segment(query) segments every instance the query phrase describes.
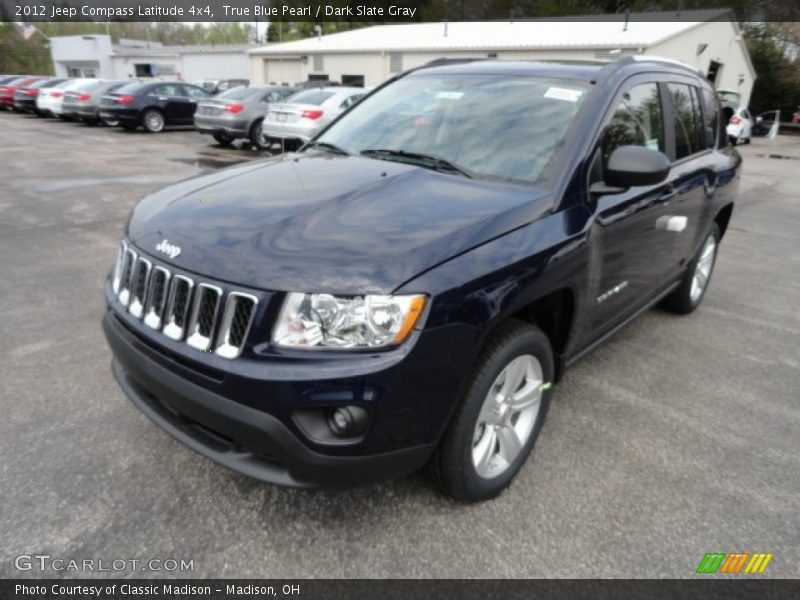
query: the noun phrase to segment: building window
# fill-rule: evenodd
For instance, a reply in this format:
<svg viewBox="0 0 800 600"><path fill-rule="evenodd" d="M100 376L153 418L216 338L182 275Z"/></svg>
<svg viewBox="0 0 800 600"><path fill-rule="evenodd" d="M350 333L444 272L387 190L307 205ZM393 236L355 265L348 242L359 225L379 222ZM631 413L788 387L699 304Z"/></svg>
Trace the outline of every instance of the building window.
<svg viewBox="0 0 800 600"><path fill-rule="evenodd" d="M389 53L389 69L390 73L397 73L403 71L403 55L400 53Z"/></svg>
<svg viewBox="0 0 800 600"><path fill-rule="evenodd" d="M319 54L315 54L313 57L313 70L319 72L324 70L324 64L323 55Z"/></svg>
<svg viewBox="0 0 800 600"><path fill-rule="evenodd" d="M718 62L712 60L709 64L707 76L707 80L713 84L716 88L722 67L722 64Z"/></svg>
<svg viewBox="0 0 800 600"><path fill-rule="evenodd" d="M341 78L342 85L346 86L357 87L364 87L365 81L365 77L362 75L347 75L343 74Z"/></svg>

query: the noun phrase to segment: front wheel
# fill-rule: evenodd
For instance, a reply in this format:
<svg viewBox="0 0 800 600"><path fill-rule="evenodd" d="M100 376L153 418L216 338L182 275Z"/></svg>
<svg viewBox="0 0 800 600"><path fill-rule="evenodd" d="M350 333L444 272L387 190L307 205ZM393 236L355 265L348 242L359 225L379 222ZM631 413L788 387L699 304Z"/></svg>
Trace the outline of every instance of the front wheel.
<svg viewBox="0 0 800 600"><path fill-rule="evenodd" d="M509 485L523 465L531 452L541 429L548 409L554 370L553 353L547 336L538 328L521 321L508 321L492 338L478 360L474 374L463 394L456 412L430 464L430 471L436 483L446 495L465 502L477 502L493 498Z"/></svg>
<svg viewBox="0 0 800 600"><path fill-rule="evenodd" d="M701 303L707 290L715 264L720 237L719 227L714 223L700 250L690 264L678 288L664 299L664 307L673 312L680 314L687 314L693 312Z"/></svg>
<svg viewBox="0 0 800 600"><path fill-rule="evenodd" d="M165 126L165 122L163 114L159 110L150 109L145 111L142 117L142 123L146 131L153 133L161 132Z"/></svg>

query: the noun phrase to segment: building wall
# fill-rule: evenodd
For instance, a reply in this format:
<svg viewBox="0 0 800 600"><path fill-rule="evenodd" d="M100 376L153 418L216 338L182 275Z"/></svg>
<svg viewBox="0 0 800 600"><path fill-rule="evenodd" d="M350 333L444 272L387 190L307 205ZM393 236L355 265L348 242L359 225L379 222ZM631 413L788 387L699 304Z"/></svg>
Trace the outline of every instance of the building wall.
<svg viewBox="0 0 800 600"><path fill-rule="evenodd" d="M715 82L716 89L735 91L741 94L743 107L748 105L754 82L754 78L747 63L744 39L737 40L737 32L733 23L726 21L705 23L674 38L653 46L647 50L645 54L663 56L679 60L700 69L706 75L711 61L723 64ZM697 54L699 44L708 44L701 54Z"/></svg>
<svg viewBox="0 0 800 600"><path fill-rule="evenodd" d="M723 64L715 83L717 88L740 92L745 106L749 101L754 80L747 63L744 41L735 39L739 34L731 21L721 21L702 24L671 39L646 49L631 48L623 50L620 54L635 54L640 52L675 59L696 67L706 74L711 60ZM341 81L343 75L363 75L366 87L377 86L394 74L390 67L392 60L391 53L376 51L360 53L323 53L321 69L315 69L314 53L309 53L302 59L298 56L251 55L250 78L255 83L295 83L307 80L309 75L326 74L332 80ZM608 52L612 47L584 50L552 50L498 51L497 58L510 60L590 60L609 57ZM418 67L438 58L484 57L490 52L485 50L468 52L402 52L401 70ZM708 44L699 56L697 51L700 44Z"/></svg>
<svg viewBox="0 0 800 600"><path fill-rule="evenodd" d="M90 36L70 36L54 37L50 39L50 50L56 76L65 77L70 76L70 68L92 69L96 77L101 78L113 77L113 67L110 56L112 49L110 37L105 35L94 35Z"/></svg>
<svg viewBox="0 0 800 600"><path fill-rule="evenodd" d="M321 69L315 69L314 54L308 54L306 59L302 59L298 56L286 56L282 57L254 55L251 57L250 80L257 84L280 83L294 84L309 79L309 76L326 74L330 80L341 82L345 75L364 76L364 86L371 87L379 85L396 73L392 71L392 53L375 52L371 53L331 53L322 55ZM590 60L595 58L595 52L591 51L519 51L499 52L497 58L511 60L559 59L568 60ZM462 58L487 56L487 52L401 52L400 71L421 66L437 58Z"/></svg>
<svg viewBox="0 0 800 600"><path fill-rule="evenodd" d="M216 53L212 50L197 54L183 54L181 73L185 81L194 81L204 79L249 78L249 60L246 52L234 53Z"/></svg>

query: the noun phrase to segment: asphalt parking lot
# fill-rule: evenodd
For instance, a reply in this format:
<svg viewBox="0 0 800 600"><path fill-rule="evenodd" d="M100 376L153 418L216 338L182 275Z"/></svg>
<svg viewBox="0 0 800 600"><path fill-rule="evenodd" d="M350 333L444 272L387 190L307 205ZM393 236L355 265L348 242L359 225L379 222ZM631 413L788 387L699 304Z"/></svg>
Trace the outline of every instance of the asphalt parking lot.
<svg viewBox="0 0 800 600"><path fill-rule="evenodd" d="M233 473L192 452L154 426L126 400L109 371L110 353L99 326L104 303L102 287L130 208L150 191L195 173L259 157L257 152L219 148L191 130L153 135L92 127L0 112L0 481L0 576L74 576L78 573L16 571L15 555L44 554L69 559L193 559L195 569L182 577L691 577L706 551L774 553L765 577L800 577L800 203L800 138L763 139L741 149L746 161L739 199L704 306L689 318L652 310L570 370L559 387L534 456L510 489L494 502L465 507L440 498L420 475L376 486L337 492L287 490L264 485ZM164 576L159 572L121 572L115 576Z"/></svg>

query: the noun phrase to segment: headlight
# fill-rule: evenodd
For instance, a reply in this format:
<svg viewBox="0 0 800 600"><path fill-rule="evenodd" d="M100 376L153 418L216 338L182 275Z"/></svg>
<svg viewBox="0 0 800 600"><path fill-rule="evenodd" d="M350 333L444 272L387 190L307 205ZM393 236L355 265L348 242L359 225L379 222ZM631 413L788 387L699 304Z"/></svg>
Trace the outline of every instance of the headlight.
<svg viewBox="0 0 800 600"><path fill-rule="evenodd" d="M426 299L424 295L383 296L372 295L349 297L320 294L290 293L286 298L273 334L273 342L280 347L307 348L337 348L348 349L371 348L399 344L406 339L417 322L424 308Z"/></svg>

